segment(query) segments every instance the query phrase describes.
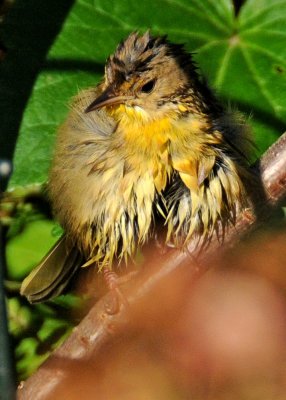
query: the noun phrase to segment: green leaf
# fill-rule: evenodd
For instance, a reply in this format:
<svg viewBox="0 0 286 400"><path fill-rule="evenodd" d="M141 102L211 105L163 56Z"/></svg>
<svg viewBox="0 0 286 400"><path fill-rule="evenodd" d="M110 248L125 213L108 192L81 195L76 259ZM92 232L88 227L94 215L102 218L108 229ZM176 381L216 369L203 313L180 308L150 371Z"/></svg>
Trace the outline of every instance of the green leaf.
<svg viewBox="0 0 286 400"><path fill-rule="evenodd" d="M41 69L46 58L47 52L61 28L64 20L71 6L75 2L71 0L60 1L56 0L42 1L36 0L15 0L3 2L11 6L9 12L3 17L2 12L5 7L1 7L1 21L0 25L1 47L0 78L0 90L1 94L0 107L0 141L1 157L9 159L12 158L12 154L22 118L23 112L35 81ZM6 47L7 52L3 62L2 43ZM31 166L33 166L33 159L30 153L26 152Z"/></svg>
<svg viewBox="0 0 286 400"><path fill-rule="evenodd" d="M27 223L21 233L11 238L8 242L6 248L7 267L8 277L11 279L20 280L28 274L40 261L47 253L58 239L58 237L54 236L53 231L55 223L49 220L38 220Z"/></svg>
<svg viewBox="0 0 286 400"><path fill-rule="evenodd" d="M60 339L62 340L63 332L67 334L71 332L69 332L70 324L66 321L62 320L53 318L46 318L41 328L38 332L38 337L42 343L43 342L50 340L56 335L59 330L61 331Z"/></svg>
<svg viewBox="0 0 286 400"><path fill-rule="evenodd" d="M33 373L45 360L49 356L48 352L44 354L40 355L37 354L37 350L39 345L39 341L35 338L30 337L22 340L21 341L15 350L15 356L17 360L17 370L19 379L25 379Z"/></svg>
<svg viewBox="0 0 286 400"><path fill-rule="evenodd" d="M140 2L133 0L77 0L71 10L59 35L50 50L44 67L39 75L24 113L14 159L14 170L9 187L22 186L46 181L57 127L64 119L68 109L69 99L81 89L96 84L102 76L105 59L115 48L118 42L134 30L144 31L150 27L153 34L168 34L172 41L185 42L188 49L195 52L195 57L210 83L226 103L236 104L247 116L252 115L251 122L260 151L264 150L281 134L286 121L285 73L286 67L286 53L285 44L286 26L285 22L286 0L246 0L238 17L234 16L233 3L229 0L145 0Z"/></svg>
<svg viewBox="0 0 286 400"><path fill-rule="evenodd" d="M29 307L21 305L19 298L13 297L8 299L7 303L8 303L9 326L10 333L15 337L21 336L27 331L31 324L32 319L32 315L31 310Z"/></svg>

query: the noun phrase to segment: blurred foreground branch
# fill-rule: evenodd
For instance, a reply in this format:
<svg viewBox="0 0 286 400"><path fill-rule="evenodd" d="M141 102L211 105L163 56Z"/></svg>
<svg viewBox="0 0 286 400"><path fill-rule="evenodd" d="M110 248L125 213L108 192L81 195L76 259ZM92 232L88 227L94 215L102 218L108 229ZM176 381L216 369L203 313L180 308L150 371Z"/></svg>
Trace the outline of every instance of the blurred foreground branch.
<svg viewBox="0 0 286 400"><path fill-rule="evenodd" d="M154 299L154 291L158 285L163 284L165 278L177 274L187 275L190 282L207 270L219 251L233 245L241 235L248 231L269 216L273 208L279 204L286 194L286 134L284 134L265 154L253 168L259 173L261 181L260 189L254 195L253 207L244 211L238 216L235 226L229 228L225 233L223 244L214 235L208 246L199 254L195 244L191 242L188 247L189 252L183 252L173 249L164 255L158 256L158 249L152 249L148 260L146 268L124 286L122 290L130 305L130 310L123 307L117 312L111 313L114 298L110 292L96 303L66 341L50 357L39 369L36 373L25 382L21 383L18 390L18 399L23 400L35 399L39 400L59 398L52 396L58 387L62 385L67 378L69 369L77 365L80 370L82 361L92 358L92 363L96 369L100 363L97 355L107 343L111 342L111 338L120 332L127 332L132 321L132 307L140 302L142 298L150 296ZM110 371L110 381L112 381L112 371ZM194 261L198 257L199 263ZM156 266L152 265L156 262Z"/></svg>

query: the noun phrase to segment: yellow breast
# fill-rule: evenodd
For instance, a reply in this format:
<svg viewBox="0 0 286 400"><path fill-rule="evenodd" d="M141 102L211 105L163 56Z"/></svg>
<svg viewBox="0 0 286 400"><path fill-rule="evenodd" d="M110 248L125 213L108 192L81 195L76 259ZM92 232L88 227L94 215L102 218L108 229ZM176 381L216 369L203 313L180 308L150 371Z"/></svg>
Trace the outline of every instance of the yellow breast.
<svg viewBox="0 0 286 400"><path fill-rule="evenodd" d="M198 174L199 170L198 165L202 157L209 157L205 150L207 142L207 136L206 132L208 127L206 121L190 113L188 117L180 119L177 111L160 116L153 117L140 107L128 107L124 105L120 105L114 112L119 121L119 132L123 139L129 164L140 173L144 173L148 169L153 172L154 183L156 188L159 193L165 188L169 178L174 170L177 170L182 180L188 188L197 191L199 185Z"/></svg>
<svg viewBox="0 0 286 400"><path fill-rule="evenodd" d="M140 107L128 107L121 104L117 109L116 113L120 121L120 129L127 144L133 146L137 146L137 149L144 150L148 149L150 153L157 151L157 148L168 141L170 133L172 130L172 116L168 115L154 118ZM149 146L156 146L152 147Z"/></svg>
<svg viewBox="0 0 286 400"><path fill-rule="evenodd" d="M171 175L172 169L170 154L170 135L172 131L172 121L169 116L153 119L142 108L136 107L128 107L124 105L119 105L113 112L119 121L119 125L117 131L117 139L122 142L120 147L123 149L126 161L133 171L137 171L138 176L144 175L146 171L150 171L157 191L160 192L165 188L169 177Z"/></svg>

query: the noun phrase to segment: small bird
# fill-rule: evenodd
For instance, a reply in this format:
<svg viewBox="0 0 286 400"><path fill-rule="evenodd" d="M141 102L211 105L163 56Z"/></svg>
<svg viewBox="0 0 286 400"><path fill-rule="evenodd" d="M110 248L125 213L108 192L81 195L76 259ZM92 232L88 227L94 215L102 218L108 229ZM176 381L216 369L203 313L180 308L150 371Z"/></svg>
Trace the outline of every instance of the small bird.
<svg viewBox="0 0 286 400"><path fill-rule="evenodd" d="M171 43L166 36L154 37L149 31L142 35L135 32L119 44L114 54L107 59L103 81L95 87L80 92L72 103L70 113L58 133L48 184L48 192L55 216L65 230L65 234L40 264L23 282L21 292L31 303L47 300L60 294L80 266L94 265L100 270L118 265L122 261L133 257L140 247L155 235L157 218L163 220L166 230L165 241L183 249L191 237L207 239L220 227L234 222L237 211L247 204L245 184L249 178L249 129L240 115L226 111L199 73L190 53L185 50L183 45Z"/></svg>

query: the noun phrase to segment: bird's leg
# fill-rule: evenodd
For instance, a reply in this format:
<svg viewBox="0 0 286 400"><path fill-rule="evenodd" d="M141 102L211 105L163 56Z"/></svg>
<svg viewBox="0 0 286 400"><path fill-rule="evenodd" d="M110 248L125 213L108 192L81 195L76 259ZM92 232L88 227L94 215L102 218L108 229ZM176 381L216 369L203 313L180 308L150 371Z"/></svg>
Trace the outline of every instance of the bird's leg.
<svg viewBox="0 0 286 400"><path fill-rule="evenodd" d="M154 235L154 241L155 245L158 250L160 255L162 255L166 254L168 250L164 234L162 232L157 231Z"/></svg>
<svg viewBox="0 0 286 400"><path fill-rule="evenodd" d="M125 281L130 279L129 275L128 278L124 279L126 277L120 277L113 271L105 267L104 269L103 267L103 274L106 284L108 288L112 294L113 295L112 304L108 304L106 307L107 312L110 314L115 314L119 312L120 306L121 304L125 308L129 308L129 304L128 301L126 297L122 292L119 287L120 283L122 283Z"/></svg>

